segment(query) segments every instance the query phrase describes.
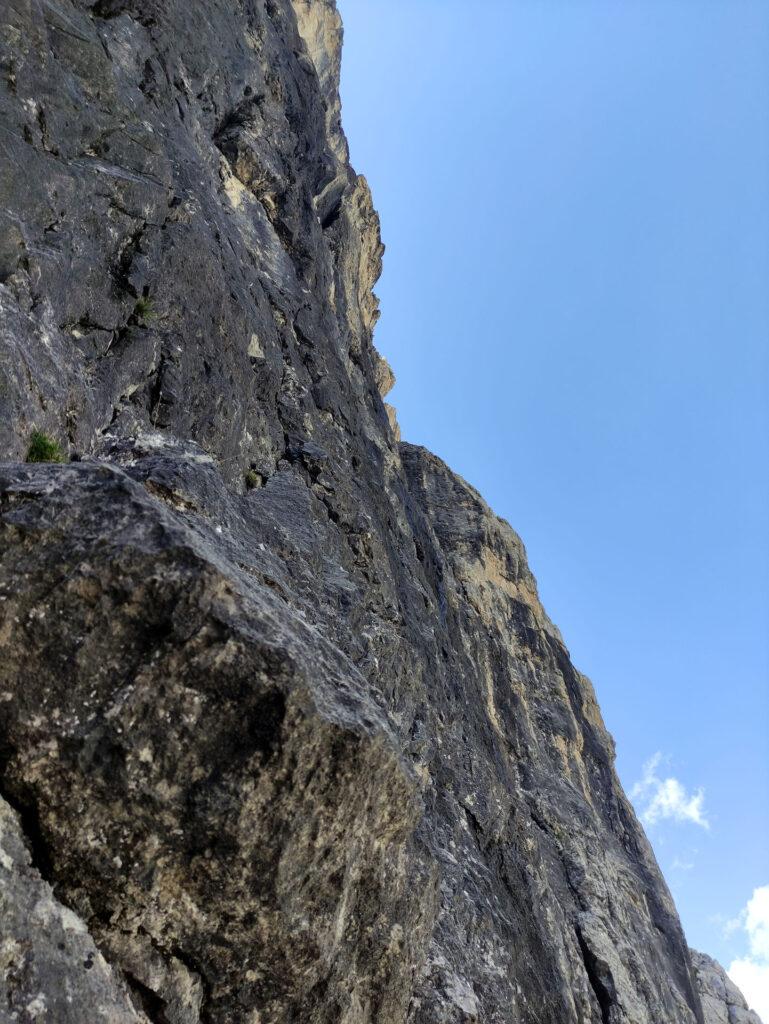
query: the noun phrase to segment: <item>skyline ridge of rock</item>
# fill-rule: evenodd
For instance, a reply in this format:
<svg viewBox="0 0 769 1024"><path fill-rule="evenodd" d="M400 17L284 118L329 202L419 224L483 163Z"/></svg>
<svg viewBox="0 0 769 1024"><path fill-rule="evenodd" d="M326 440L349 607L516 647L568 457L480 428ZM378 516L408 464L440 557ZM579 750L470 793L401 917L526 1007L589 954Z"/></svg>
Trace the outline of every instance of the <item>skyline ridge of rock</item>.
<svg viewBox="0 0 769 1024"><path fill-rule="evenodd" d="M401 442L394 411L382 402L395 378L373 344L383 246L368 184L352 169L340 118L341 21L333 0L9 0L0 14L0 115L5 151L0 184L0 1023L231 1024L761 1024L716 963L690 951L653 852L614 771L614 749L588 679L575 669L559 632L542 607L521 540L474 489L425 449ZM44 432L72 461L25 463L33 431Z"/></svg>

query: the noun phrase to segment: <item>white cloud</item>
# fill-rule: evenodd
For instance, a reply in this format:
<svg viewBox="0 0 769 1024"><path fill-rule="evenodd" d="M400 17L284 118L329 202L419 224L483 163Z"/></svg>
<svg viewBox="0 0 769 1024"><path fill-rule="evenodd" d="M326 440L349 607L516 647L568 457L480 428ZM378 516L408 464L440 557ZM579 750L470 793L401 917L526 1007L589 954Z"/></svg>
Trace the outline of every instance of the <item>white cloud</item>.
<svg viewBox="0 0 769 1024"><path fill-rule="evenodd" d="M736 920L729 923L730 930L735 931L735 925L746 932L748 941L749 954L732 962L727 972L736 985L741 989L750 1007L757 1012L764 1021L769 1021L769 884L755 889L747 905Z"/></svg>
<svg viewBox="0 0 769 1024"><path fill-rule="evenodd" d="M687 872L693 870L695 864L691 861L686 861L679 858L675 857L671 865L671 870L676 871Z"/></svg>
<svg viewBox="0 0 769 1024"><path fill-rule="evenodd" d="M688 792L682 783L674 777L660 778L657 771L662 761L662 754L658 752L644 765L641 781L636 783L631 792L631 798L636 802L642 822L650 826L661 820L669 820L692 823L708 830L710 826L704 812L704 790L700 788L694 792Z"/></svg>
<svg viewBox="0 0 769 1024"><path fill-rule="evenodd" d="M731 979L743 993L750 1009L754 1010L763 1021L769 1019L769 964L755 962L748 958L732 961L727 973Z"/></svg>

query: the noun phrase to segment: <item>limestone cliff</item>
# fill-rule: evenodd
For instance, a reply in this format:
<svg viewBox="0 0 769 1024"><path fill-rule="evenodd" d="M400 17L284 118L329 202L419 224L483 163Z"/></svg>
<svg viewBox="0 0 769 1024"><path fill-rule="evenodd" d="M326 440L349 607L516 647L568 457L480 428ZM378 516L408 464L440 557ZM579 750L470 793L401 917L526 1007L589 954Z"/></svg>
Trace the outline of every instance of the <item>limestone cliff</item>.
<svg viewBox="0 0 769 1024"><path fill-rule="evenodd" d="M393 376L372 345L382 247L368 186L350 167L337 94L342 26L330 0L7 0L0 11L0 599L0 874L2 908L0 1020L177 1024L571 1024L704 1024L696 976L670 895L613 768L613 749L588 680L578 672L541 606L519 537L431 453L402 443L382 399ZM33 430L58 442L66 462L24 463Z"/></svg>

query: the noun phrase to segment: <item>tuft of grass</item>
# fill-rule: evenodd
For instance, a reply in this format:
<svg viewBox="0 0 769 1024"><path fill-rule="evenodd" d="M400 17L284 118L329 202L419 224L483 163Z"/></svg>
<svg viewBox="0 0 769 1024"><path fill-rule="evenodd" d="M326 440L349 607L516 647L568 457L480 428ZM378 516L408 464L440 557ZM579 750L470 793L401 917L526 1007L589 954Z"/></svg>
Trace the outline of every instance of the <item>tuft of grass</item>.
<svg viewBox="0 0 769 1024"><path fill-rule="evenodd" d="M252 468L245 473L245 478L246 488L249 490L262 486L263 482L263 477Z"/></svg>
<svg viewBox="0 0 769 1024"><path fill-rule="evenodd" d="M36 430L32 432L26 458L26 463L41 463L50 462L59 463L65 461L65 456L59 443L41 431Z"/></svg>
<svg viewBox="0 0 769 1024"><path fill-rule="evenodd" d="M145 324L151 322L157 315L152 297L142 296L137 301L134 308L133 314L136 320Z"/></svg>

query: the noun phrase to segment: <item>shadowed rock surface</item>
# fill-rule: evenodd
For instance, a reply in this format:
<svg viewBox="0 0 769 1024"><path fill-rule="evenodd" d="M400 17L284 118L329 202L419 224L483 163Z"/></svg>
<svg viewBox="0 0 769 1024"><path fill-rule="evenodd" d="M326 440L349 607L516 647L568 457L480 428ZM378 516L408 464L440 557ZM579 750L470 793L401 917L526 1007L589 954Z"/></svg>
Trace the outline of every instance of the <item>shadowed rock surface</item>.
<svg viewBox="0 0 769 1024"><path fill-rule="evenodd" d="M711 992L711 974L694 971L672 900L613 768L614 751L588 680L573 668L563 641L541 607L520 539L472 489L429 452L400 442L394 414L382 401L394 378L372 344L382 247L368 186L350 167L337 94L342 26L332 0L8 0L0 11L0 509L0 790L2 794L2 1021L150 1021L154 1024L587 1024L710 1024L697 991ZM23 464L33 429L52 436L76 460L65 464Z"/></svg>

